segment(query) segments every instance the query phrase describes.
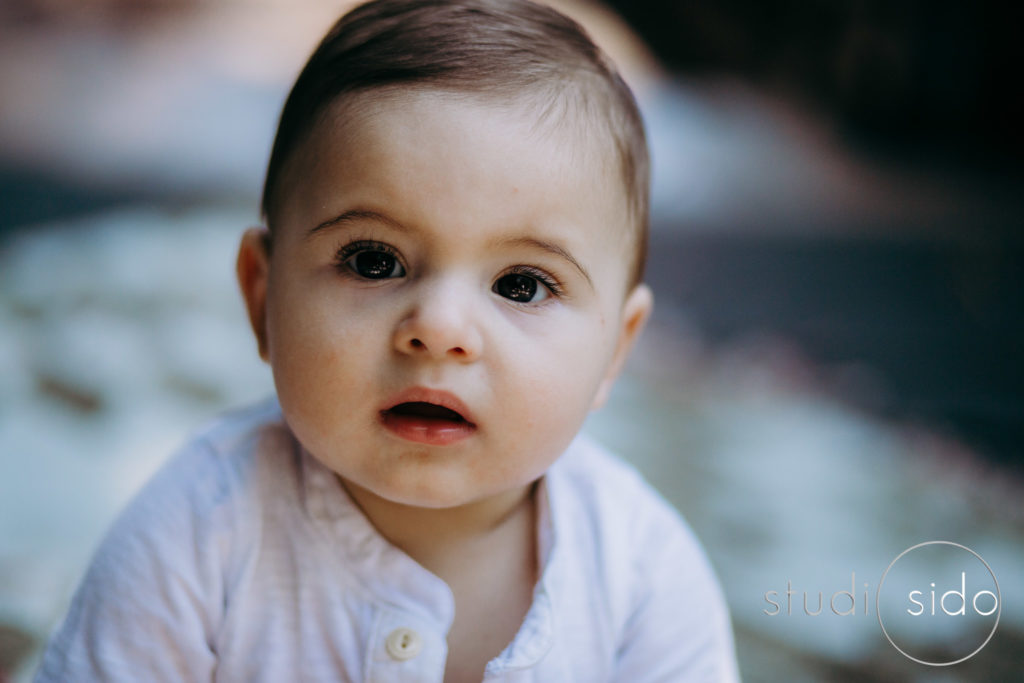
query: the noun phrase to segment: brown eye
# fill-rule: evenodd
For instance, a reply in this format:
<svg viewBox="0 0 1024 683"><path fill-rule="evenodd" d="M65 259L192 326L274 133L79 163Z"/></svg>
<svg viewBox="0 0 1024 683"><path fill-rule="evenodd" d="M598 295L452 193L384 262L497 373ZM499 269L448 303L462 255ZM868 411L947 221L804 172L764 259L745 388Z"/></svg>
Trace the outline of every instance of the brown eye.
<svg viewBox="0 0 1024 683"><path fill-rule="evenodd" d="M361 277L368 279L384 279L401 277L405 275L405 270L393 254L377 249L364 249L352 255L346 259L345 264L354 272Z"/></svg>
<svg viewBox="0 0 1024 683"><path fill-rule="evenodd" d="M547 298L549 293L545 285L539 283L537 279L531 276L520 273L512 273L500 277L492 287L493 291L503 297L521 303L533 303L541 301Z"/></svg>

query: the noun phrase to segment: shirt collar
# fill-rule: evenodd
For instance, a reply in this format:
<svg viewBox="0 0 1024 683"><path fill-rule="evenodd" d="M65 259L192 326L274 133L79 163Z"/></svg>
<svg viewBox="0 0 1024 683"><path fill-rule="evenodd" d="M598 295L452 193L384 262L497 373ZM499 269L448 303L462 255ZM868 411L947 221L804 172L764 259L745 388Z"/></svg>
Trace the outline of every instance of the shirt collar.
<svg viewBox="0 0 1024 683"><path fill-rule="evenodd" d="M535 503L537 507L537 536L540 578L534 589L531 605L523 622L512 641L499 655L488 663L485 672L485 677L520 669L526 669L540 661L554 645L555 616L551 586L560 565L558 547L556 540L558 536L552 508L552 479L550 470L538 483L535 493Z"/></svg>
<svg viewBox="0 0 1024 683"><path fill-rule="evenodd" d="M433 623L443 632L448 632L454 616L454 599L447 584L381 536L344 489L333 472L302 448L302 473L307 513L340 565L339 577L347 576L367 592L373 601L415 614Z"/></svg>

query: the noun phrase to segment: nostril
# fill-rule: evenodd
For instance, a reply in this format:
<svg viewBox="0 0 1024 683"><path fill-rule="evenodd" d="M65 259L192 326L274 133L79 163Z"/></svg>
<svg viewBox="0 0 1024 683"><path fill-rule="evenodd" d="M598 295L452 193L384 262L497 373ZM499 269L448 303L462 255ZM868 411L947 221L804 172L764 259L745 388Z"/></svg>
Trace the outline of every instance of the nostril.
<svg viewBox="0 0 1024 683"><path fill-rule="evenodd" d="M421 349L419 348L424 348L425 346L421 340L415 338L411 340L411 346L414 348Z"/></svg>
<svg viewBox="0 0 1024 683"><path fill-rule="evenodd" d="M450 350L457 355L464 355L466 354L465 350L461 347L454 347Z"/></svg>

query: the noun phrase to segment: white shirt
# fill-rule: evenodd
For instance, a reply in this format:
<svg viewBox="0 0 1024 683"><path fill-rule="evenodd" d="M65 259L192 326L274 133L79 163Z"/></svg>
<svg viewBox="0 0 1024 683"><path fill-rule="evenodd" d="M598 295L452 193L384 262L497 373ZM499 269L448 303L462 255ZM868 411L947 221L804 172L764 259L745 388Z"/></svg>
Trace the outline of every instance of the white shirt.
<svg viewBox="0 0 1024 683"><path fill-rule="evenodd" d="M46 650L36 681L306 681L441 682L455 603L449 587L383 538L348 497L331 472L302 449L284 423L276 400L219 419L178 453L131 502L102 543L64 621ZM719 586L698 543L675 511L629 466L580 437L540 480L538 535L542 571L530 609L513 641L486 668L484 681L564 682L738 681L728 615Z"/></svg>

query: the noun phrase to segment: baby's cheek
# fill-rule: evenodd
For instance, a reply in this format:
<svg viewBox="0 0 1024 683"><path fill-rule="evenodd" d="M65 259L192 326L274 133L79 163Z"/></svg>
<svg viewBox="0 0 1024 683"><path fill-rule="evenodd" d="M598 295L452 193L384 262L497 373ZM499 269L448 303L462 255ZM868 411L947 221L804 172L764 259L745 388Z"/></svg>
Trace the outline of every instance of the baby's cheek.
<svg viewBox="0 0 1024 683"><path fill-rule="evenodd" d="M526 423L523 436L539 443L550 442L567 443L578 429L588 411L592 383L583 364L565 359L558 359L545 366L523 390L522 395L528 397L523 403L523 409L526 414Z"/></svg>
<svg viewBox="0 0 1024 683"><path fill-rule="evenodd" d="M282 332L272 350L271 361L276 388L283 407L304 423L316 424L327 419L322 414L337 397L337 368L339 364L340 352L330 344L325 344L319 335L311 334L308 325L296 325Z"/></svg>

